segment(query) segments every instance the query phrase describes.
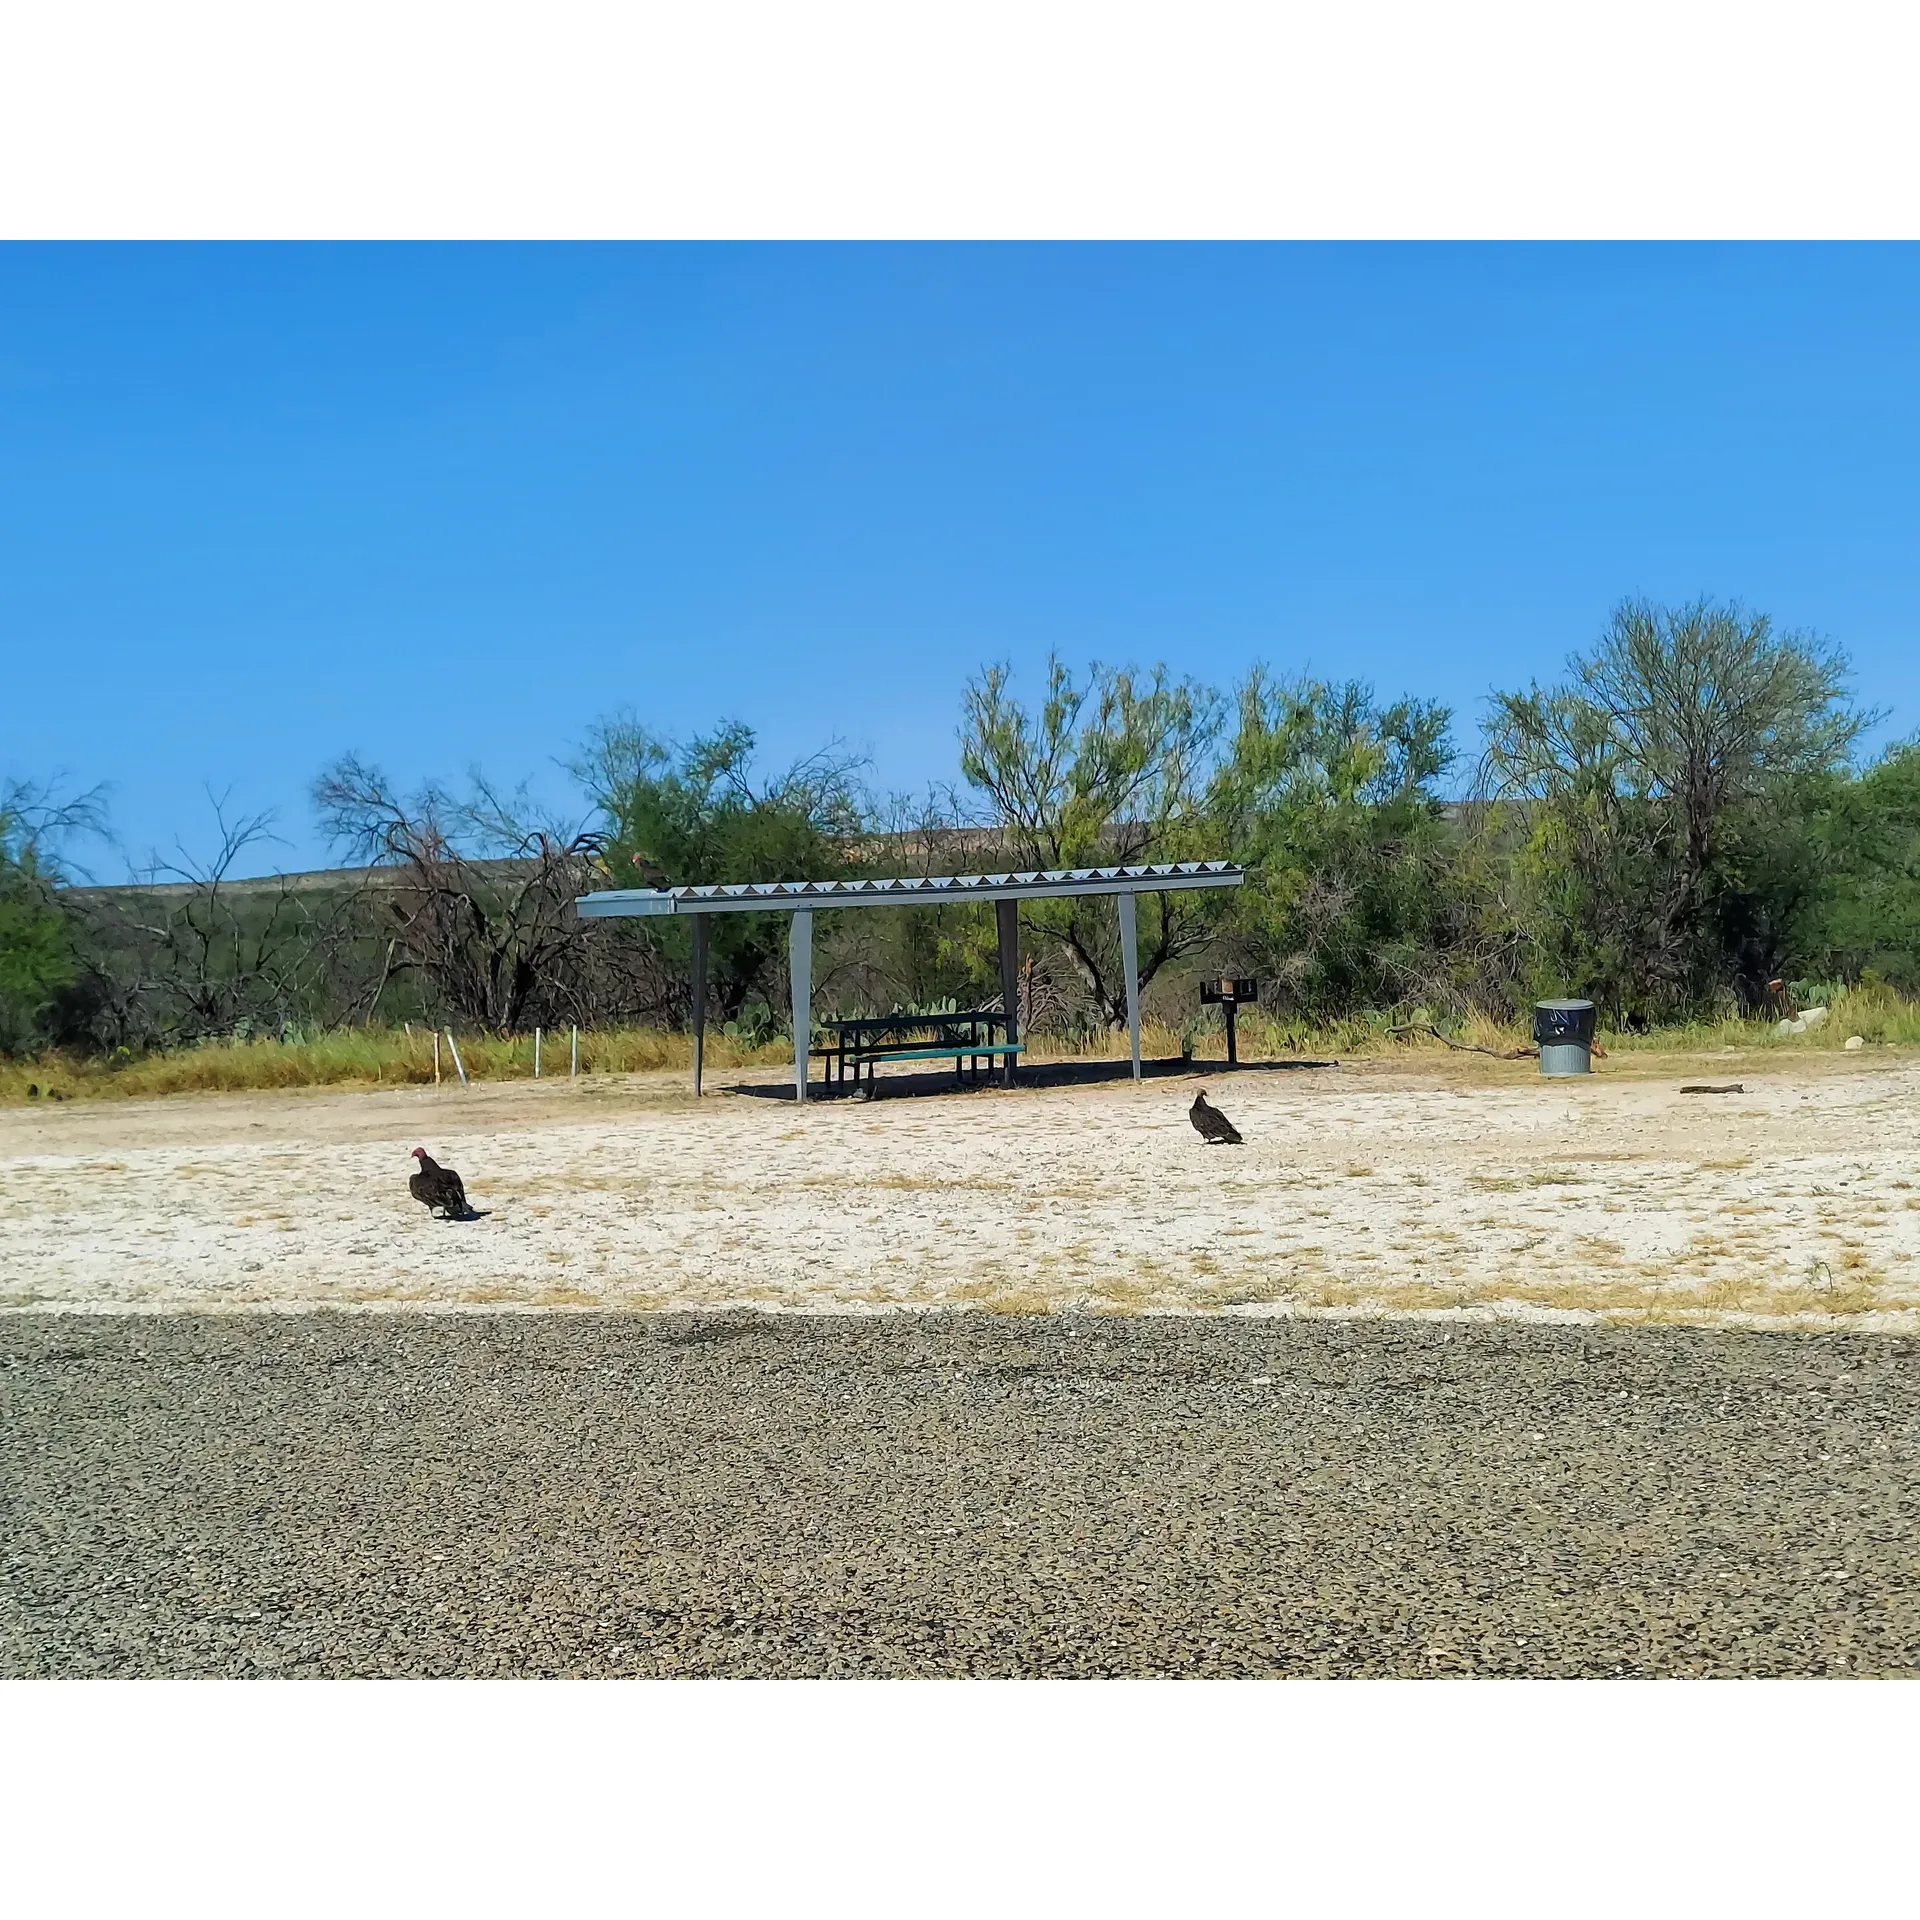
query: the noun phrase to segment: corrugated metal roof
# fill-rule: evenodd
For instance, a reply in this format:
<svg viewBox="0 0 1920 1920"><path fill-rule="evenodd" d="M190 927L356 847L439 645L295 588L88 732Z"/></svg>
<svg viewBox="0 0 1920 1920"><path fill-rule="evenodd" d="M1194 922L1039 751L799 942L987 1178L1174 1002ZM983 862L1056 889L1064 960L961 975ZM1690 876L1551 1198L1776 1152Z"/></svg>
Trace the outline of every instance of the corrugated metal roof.
<svg viewBox="0 0 1920 1920"><path fill-rule="evenodd" d="M1184 862L1167 864L973 875L822 881L785 881L596 892L576 899L576 910L584 917L616 917L732 911L784 911L861 906L939 904L944 902L1078 896L1238 886L1244 878L1244 868L1230 862Z"/></svg>

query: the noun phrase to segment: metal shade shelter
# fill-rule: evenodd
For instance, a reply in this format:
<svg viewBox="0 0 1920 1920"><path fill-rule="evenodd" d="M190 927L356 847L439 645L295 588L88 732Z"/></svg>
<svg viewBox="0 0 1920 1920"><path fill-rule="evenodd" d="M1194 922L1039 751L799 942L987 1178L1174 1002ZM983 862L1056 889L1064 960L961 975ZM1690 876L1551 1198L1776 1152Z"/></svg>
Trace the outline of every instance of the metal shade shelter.
<svg viewBox="0 0 1920 1920"><path fill-rule="evenodd" d="M786 881L595 892L576 899L575 909L584 919L684 914L693 918L693 1091L701 1092L704 1043L708 914L720 912L787 912L793 916L789 942L797 1101L806 1100L811 1019L812 921L814 910L992 901L996 907L1000 974L1009 1042L1017 1041L1018 906L1021 900L1110 895L1117 897L1134 1077L1141 1075L1135 898L1139 893L1240 886L1245 869L1228 861L1167 864L1001 874L831 881ZM1004 1066L1010 1084L1014 1069L1010 1056Z"/></svg>

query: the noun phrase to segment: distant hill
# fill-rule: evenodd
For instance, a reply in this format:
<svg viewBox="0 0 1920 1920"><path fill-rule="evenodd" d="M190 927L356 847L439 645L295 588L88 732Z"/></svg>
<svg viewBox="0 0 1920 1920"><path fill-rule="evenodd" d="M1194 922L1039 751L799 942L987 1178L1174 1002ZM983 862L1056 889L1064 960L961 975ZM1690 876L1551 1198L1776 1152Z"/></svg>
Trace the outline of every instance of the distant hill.
<svg viewBox="0 0 1920 1920"><path fill-rule="evenodd" d="M284 892L342 892L404 884L409 870L402 866L372 865L223 880L219 891L236 896L277 896ZM186 896L201 890L200 883L185 881L130 881L118 884L74 886L59 889L63 896L76 902L104 901L127 896ZM515 860L484 860L467 863L482 873L513 874L532 864Z"/></svg>
<svg viewBox="0 0 1920 1920"><path fill-rule="evenodd" d="M998 828L965 826L858 835L847 842L848 855L860 864L912 872L1002 871L1006 863L1003 834ZM221 891L236 896L278 896L284 891L316 893L405 885L409 869L396 865L366 865L222 881ZM197 883L181 881L153 882L131 881L109 886L88 885L62 888L62 895L79 903L129 896L186 896L198 890ZM533 863L512 859L490 859L465 862L470 871L507 877L526 871ZM1443 806L1442 813L1456 823L1468 817L1472 806L1454 801ZM791 877L766 874L767 879Z"/></svg>

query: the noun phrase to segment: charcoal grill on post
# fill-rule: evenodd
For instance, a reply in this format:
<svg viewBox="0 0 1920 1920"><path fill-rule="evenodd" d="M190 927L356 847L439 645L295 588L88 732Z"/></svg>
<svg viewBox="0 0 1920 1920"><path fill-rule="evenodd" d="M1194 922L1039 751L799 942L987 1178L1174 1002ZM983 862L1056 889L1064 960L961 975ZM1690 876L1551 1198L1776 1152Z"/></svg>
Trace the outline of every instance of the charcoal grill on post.
<svg viewBox="0 0 1920 1920"><path fill-rule="evenodd" d="M1223 1008L1228 1062L1230 1066L1237 1065L1236 1011L1239 1004L1258 1004L1258 984L1255 978L1220 978L1202 981L1201 1000L1203 1005L1219 1005Z"/></svg>

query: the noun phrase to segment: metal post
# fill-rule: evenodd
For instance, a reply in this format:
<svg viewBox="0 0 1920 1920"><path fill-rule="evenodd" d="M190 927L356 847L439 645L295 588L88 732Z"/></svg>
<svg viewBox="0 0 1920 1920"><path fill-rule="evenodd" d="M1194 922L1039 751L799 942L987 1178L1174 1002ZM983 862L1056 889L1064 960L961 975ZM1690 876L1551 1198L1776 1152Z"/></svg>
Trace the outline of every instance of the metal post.
<svg viewBox="0 0 1920 1920"><path fill-rule="evenodd" d="M541 1063L542 1031L540 1027L536 1026L534 1037L533 1068L533 1077L541 1077Z"/></svg>
<svg viewBox="0 0 1920 1920"><path fill-rule="evenodd" d="M1018 958L1018 901L1010 899L996 902L997 940L1003 1007L1006 1016L1005 1039L1009 1045L1017 1044L1020 1037ZM1003 1082L1008 1088L1016 1084L1016 1054L1003 1055Z"/></svg>
<svg viewBox="0 0 1920 1920"><path fill-rule="evenodd" d="M1142 1078L1140 1042L1136 904L1135 895L1129 891L1118 894L1119 922L1130 1039L1133 1078Z"/></svg>
<svg viewBox="0 0 1920 1920"><path fill-rule="evenodd" d="M577 1077L579 1069L578 1031L577 1025L570 1029L571 1036L570 1059L570 1077Z"/></svg>
<svg viewBox="0 0 1920 1920"><path fill-rule="evenodd" d="M463 1088L470 1084L459 1055L452 1031L448 1029L446 1035L449 1049Z"/></svg>
<svg viewBox="0 0 1920 1920"><path fill-rule="evenodd" d="M1237 1001L1228 998L1224 1007L1226 1035L1227 1057L1229 1066L1237 1066L1237 1050L1236 1025Z"/></svg>
<svg viewBox="0 0 1920 1920"><path fill-rule="evenodd" d="M811 1023L812 915L810 909L793 912L789 946L796 1103L804 1103L807 1097L808 1069Z"/></svg>
<svg viewBox="0 0 1920 1920"><path fill-rule="evenodd" d="M708 915L696 914L691 917L692 951L692 1081L694 1097L699 1098L702 1093L704 1038L708 960Z"/></svg>

